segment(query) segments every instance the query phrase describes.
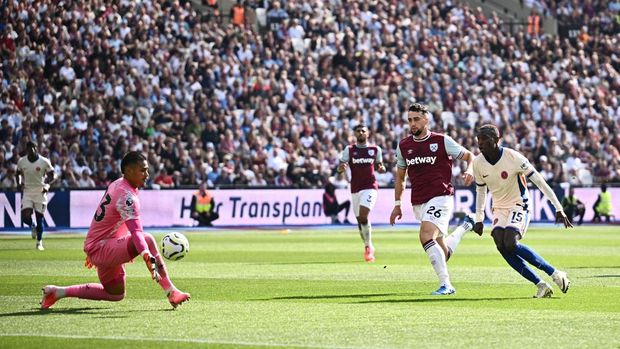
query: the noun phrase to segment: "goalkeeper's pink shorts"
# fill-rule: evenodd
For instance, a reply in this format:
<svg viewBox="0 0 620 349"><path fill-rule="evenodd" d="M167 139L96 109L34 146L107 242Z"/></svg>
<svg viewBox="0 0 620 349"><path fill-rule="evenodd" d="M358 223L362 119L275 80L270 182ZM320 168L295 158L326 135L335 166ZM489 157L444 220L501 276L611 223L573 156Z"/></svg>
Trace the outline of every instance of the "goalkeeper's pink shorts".
<svg viewBox="0 0 620 349"><path fill-rule="evenodd" d="M120 278L125 279L125 271L124 264L133 260L138 254L133 244L130 233L120 238L106 240L104 244L91 253L88 253L86 265L90 264L95 266L97 270L100 282L105 284Z"/></svg>

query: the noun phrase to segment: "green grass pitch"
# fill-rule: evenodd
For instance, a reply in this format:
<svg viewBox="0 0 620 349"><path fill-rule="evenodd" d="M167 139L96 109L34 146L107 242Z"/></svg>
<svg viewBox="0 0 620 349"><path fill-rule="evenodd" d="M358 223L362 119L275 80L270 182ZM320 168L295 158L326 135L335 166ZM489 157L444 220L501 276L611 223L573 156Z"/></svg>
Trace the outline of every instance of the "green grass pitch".
<svg viewBox="0 0 620 349"><path fill-rule="evenodd" d="M417 228L374 227L377 262L364 263L362 243L354 226L340 229L187 232L192 250L185 260L167 263L174 283L181 289L192 294L192 300L173 312L160 288L150 280L142 261L127 265L127 297L118 303L63 299L49 311L37 310L44 284L65 285L97 281L96 272L83 268L82 235L47 235L45 252L37 252L29 236L0 236L0 348L192 348L199 347L394 348L620 348L620 227L587 226L566 230L555 227L532 227L524 241L557 267L568 272L573 284L567 294L562 294L548 276L543 277L554 286L555 293L551 299L532 299L535 287L509 268L496 250L487 230L483 238L469 232L448 264L457 295L441 297L429 296L437 286L436 277L418 240Z"/></svg>

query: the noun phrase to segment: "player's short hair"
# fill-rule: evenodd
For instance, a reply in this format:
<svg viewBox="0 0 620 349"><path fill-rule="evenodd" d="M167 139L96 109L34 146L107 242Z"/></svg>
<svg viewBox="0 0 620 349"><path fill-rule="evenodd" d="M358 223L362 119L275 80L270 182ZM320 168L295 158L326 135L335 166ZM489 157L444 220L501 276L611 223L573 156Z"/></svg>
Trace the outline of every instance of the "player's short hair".
<svg viewBox="0 0 620 349"><path fill-rule="evenodd" d="M29 141L26 143L26 147L29 148L33 147L37 147L37 144L31 141Z"/></svg>
<svg viewBox="0 0 620 349"><path fill-rule="evenodd" d="M408 111L411 112L418 112L427 115L429 112L428 106L418 103L411 103L408 108Z"/></svg>
<svg viewBox="0 0 620 349"><path fill-rule="evenodd" d="M141 153L137 151L130 151L124 156L121 162L121 172L124 173L126 168L134 164L137 164L143 161L146 161L146 157Z"/></svg>
<svg viewBox="0 0 620 349"><path fill-rule="evenodd" d="M365 124L361 123L357 125L353 128L354 131L358 131L356 130L363 128L367 128L367 126Z"/></svg>
<svg viewBox="0 0 620 349"><path fill-rule="evenodd" d="M500 139L500 134L499 129L494 125L490 124L486 124L484 125L483 125L478 128L477 135L482 135L496 139Z"/></svg>

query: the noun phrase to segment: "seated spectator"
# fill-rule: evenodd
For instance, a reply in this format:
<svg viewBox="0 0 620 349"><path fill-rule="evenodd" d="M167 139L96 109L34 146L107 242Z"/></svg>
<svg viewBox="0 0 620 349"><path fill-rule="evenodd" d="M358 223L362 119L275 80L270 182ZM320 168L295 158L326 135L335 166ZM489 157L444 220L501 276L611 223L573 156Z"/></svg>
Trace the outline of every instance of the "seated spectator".
<svg viewBox="0 0 620 349"><path fill-rule="evenodd" d="M154 180L154 184L156 184L161 188L174 188L175 184L174 180L172 176L168 174L168 170L164 167L155 178Z"/></svg>
<svg viewBox="0 0 620 349"><path fill-rule="evenodd" d="M17 189L16 171L15 165L11 165L7 170L5 177L0 181L0 188L4 191L12 191Z"/></svg>
<svg viewBox="0 0 620 349"><path fill-rule="evenodd" d="M93 188L95 187L95 183L91 177L90 176L90 170L85 168L82 172L80 177L77 183L79 188Z"/></svg>
<svg viewBox="0 0 620 349"><path fill-rule="evenodd" d="M351 202L348 200L340 204L338 202L335 193L335 186L330 182L328 182L325 187L325 191L323 195L323 207L324 213L327 217L331 217L332 224L341 224L338 218L338 214L343 210L345 210L344 224L350 224L348 218Z"/></svg>
<svg viewBox="0 0 620 349"><path fill-rule="evenodd" d="M572 224L574 216L579 216L579 220L578 225L581 225L583 223L583 219L585 212L585 206L574 194L574 188L571 187L569 190L569 195L565 196L562 200L562 205L563 209L567 216L571 221Z"/></svg>
<svg viewBox="0 0 620 349"><path fill-rule="evenodd" d="M219 214L215 210L215 202L213 197L207 189L206 183L202 183L199 188L193 195L191 203L191 216L193 219L198 221L198 226L205 226L210 227L214 225L211 223L219 218Z"/></svg>

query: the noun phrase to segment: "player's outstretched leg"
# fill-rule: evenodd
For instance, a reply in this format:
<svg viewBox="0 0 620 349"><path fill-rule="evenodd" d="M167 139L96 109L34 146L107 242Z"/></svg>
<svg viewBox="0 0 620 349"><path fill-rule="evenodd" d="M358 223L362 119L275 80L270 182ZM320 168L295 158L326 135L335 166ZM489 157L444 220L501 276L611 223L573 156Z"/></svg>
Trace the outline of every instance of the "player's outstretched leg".
<svg viewBox="0 0 620 349"><path fill-rule="evenodd" d="M189 300L191 296L189 293L185 293L177 289L171 281L167 269L166 265L157 247L157 243L152 235L145 232L144 236L151 254L155 257L161 278L159 282L160 286L165 292L171 305L175 308L184 302Z"/></svg>
<svg viewBox="0 0 620 349"><path fill-rule="evenodd" d="M447 247L446 261L450 259L451 255L455 252L458 245L460 244L461 240L465 233L473 230L474 224L474 220L470 215L466 215L460 225L456 228L454 230L445 240Z"/></svg>
<svg viewBox="0 0 620 349"><path fill-rule="evenodd" d="M52 285L45 286L42 290L43 292L43 297L40 303L42 310L48 309L54 305L59 300L66 297L94 300L113 301L119 301L123 299L125 295L124 290L124 278L122 283L117 286L122 288L118 294L114 294L107 292L102 284L90 283L88 284L76 285L65 287L60 287Z"/></svg>
<svg viewBox="0 0 620 349"><path fill-rule="evenodd" d="M526 245L519 243L516 250L517 255L518 255L524 259L529 263L548 274L558 286L563 293L567 293L569 287L571 283L567 276L567 273L556 269L549 263L540 255L535 251Z"/></svg>

